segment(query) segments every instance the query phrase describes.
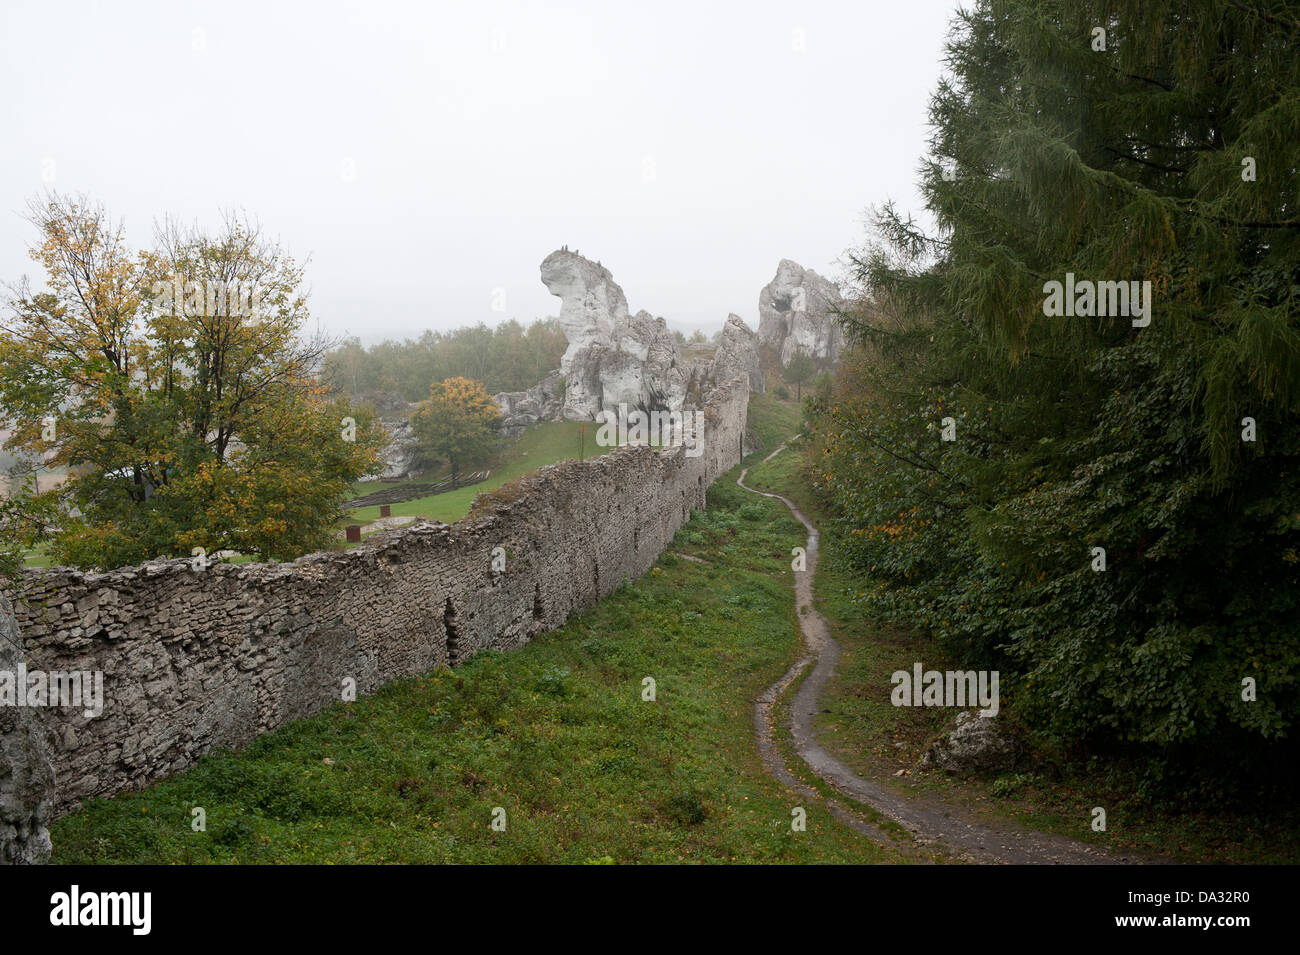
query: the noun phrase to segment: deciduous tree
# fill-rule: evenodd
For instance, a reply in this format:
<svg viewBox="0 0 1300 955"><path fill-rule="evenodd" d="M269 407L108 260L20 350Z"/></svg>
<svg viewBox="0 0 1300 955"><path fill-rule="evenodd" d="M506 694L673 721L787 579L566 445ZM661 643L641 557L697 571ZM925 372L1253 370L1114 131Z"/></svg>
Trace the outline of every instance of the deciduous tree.
<svg viewBox="0 0 1300 955"><path fill-rule="evenodd" d="M308 316L300 266L244 219L229 215L217 235L164 223L151 250L133 254L120 227L95 203L54 195L30 208L40 238L31 255L44 268L47 290L33 291L25 281L14 287L9 317L0 330L0 401L15 432L7 445L73 470L59 494L65 514L52 545L57 559L83 566L114 566L163 555L188 555L192 548L227 549L283 560L328 543L351 481L375 468L382 435L365 413L328 398L314 375L328 341L301 335Z"/></svg>
<svg viewBox="0 0 1300 955"><path fill-rule="evenodd" d="M448 462L454 487L458 486L462 469L484 462L499 445L498 431L501 420L499 407L479 381L460 377L452 377L431 385L429 397L420 404L412 415L411 423L425 454L432 458Z"/></svg>

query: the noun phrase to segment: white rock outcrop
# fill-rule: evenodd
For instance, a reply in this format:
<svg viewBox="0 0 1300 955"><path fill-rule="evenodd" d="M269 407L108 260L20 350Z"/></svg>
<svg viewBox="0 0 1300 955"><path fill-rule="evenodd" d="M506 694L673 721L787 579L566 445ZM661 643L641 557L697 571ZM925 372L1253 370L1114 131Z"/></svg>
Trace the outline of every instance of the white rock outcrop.
<svg viewBox="0 0 1300 955"><path fill-rule="evenodd" d="M384 468L379 474L362 477L361 481L393 480L406 478L417 472L418 440L408 419L416 406L398 395L388 392L373 392L359 396L358 400L373 407L379 419L379 423L387 433L388 441L380 455Z"/></svg>
<svg viewBox="0 0 1300 955"><path fill-rule="evenodd" d="M384 469L374 480L396 480L408 478L419 473L417 462L419 447L419 441L408 418L403 420L379 422L389 434L389 442L381 453Z"/></svg>
<svg viewBox="0 0 1300 955"><path fill-rule="evenodd" d="M821 361L833 362L838 358L842 337L840 326L833 310L841 305L843 300L837 286L810 269L805 269L793 260L781 259L774 279L760 291L758 337L760 344L778 350L782 366L786 366L796 353L801 352Z"/></svg>
<svg viewBox="0 0 1300 955"><path fill-rule="evenodd" d="M723 381L744 375L748 377L751 392L763 393L765 389L758 348L758 337L740 317L733 313L728 316L713 361L713 373L716 380Z"/></svg>
<svg viewBox="0 0 1300 955"><path fill-rule="evenodd" d="M1005 732L1003 725L993 717L978 716L975 711L963 711L957 715L954 728L946 735L933 742L926 752L921 762L923 768L936 768L959 774L1000 772L1014 768L1020 750L1014 739Z"/></svg>
<svg viewBox="0 0 1300 955"><path fill-rule="evenodd" d="M524 391L499 393L493 396L500 408L502 417L501 434L512 437L520 435L529 427L540 421L561 419L564 403L563 375L558 369L547 375L541 382Z"/></svg>
<svg viewBox="0 0 1300 955"><path fill-rule="evenodd" d="M572 420L591 420L601 409L615 409L621 404L646 410L682 408L686 396L687 378L676 343L664 320L642 310L630 316L625 295L606 267L562 248L548 255L541 264L541 281L562 301L558 322L569 343L560 365L564 385L563 417Z"/></svg>

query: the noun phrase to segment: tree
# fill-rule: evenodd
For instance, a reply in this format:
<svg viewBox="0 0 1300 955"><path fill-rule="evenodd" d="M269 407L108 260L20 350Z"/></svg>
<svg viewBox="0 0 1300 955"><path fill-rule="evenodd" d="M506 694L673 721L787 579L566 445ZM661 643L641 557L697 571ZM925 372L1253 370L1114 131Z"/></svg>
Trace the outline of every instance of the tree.
<svg viewBox="0 0 1300 955"><path fill-rule="evenodd" d="M1300 82L1295 23L1267 12L1278 4L980 0L960 16L947 53L953 71L932 99L933 153L921 183L938 230L929 235L885 206L877 218L875 242L851 258L861 291L848 323L856 345L816 420L817 484L840 507L852 560L870 577L861 597L870 611L919 623L970 660L1000 669L1010 710L1048 739L1137 755L1146 767L1148 790L1214 798L1236 783L1279 788L1294 784L1272 768L1295 765L1300 700L1287 689L1300 679L1300 225L1296 217ZM1153 308L1145 315L1050 316L1050 281L1151 282ZM1243 677L1270 689L1243 705Z"/></svg>
<svg viewBox="0 0 1300 955"><path fill-rule="evenodd" d="M817 370L816 364L812 357L801 351L797 351L792 357L790 361L783 370L783 376L785 380L797 385L797 400L802 401L801 392L802 384L811 379Z"/></svg>
<svg viewBox="0 0 1300 955"><path fill-rule="evenodd" d="M462 469L483 462L496 449L501 418L499 407L487 392L481 382L461 377L452 377L431 385L429 397L420 403L412 415L411 423L425 454L434 459L447 462L450 467L453 487L457 487Z"/></svg>
<svg viewBox="0 0 1300 955"><path fill-rule="evenodd" d="M63 516L52 544L57 560L82 566L109 567L167 555L189 555L196 546L285 560L328 544L352 480L374 469L384 438L367 414L328 398L314 374L328 342L299 336L307 317L301 270L279 246L265 242L255 227L231 215L215 237L167 223L158 230L155 249L133 254L100 205L55 195L32 205L30 218L41 234L31 256L44 267L49 291L32 292L25 281L12 290L11 317L0 329L0 399L15 430L7 445L74 471L59 493Z"/></svg>
<svg viewBox="0 0 1300 955"><path fill-rule="evenodd" d="M21 568L25 551L45 538L46 525L55 518L56 514L53 498L48 494L43 495L36 493L36 478L34 473L29 473L25 480L11 482L8 492L0 496L0 576L12 575Z"/></svg>
<svg viewBox="0 0 1300 955"><path fill-rule="evenodd" d="M417 401L427 396L429 384L457 374L481 380L489 393L526 390L557 368L568 342L553 319L533 322L527 329L511 319L490 330L482 325L445 332L425 331L417 340L385 341L363 349L354 337L325 356L321 378L335 388L356 396L380 390L399 393L408 400Z"/></svg>

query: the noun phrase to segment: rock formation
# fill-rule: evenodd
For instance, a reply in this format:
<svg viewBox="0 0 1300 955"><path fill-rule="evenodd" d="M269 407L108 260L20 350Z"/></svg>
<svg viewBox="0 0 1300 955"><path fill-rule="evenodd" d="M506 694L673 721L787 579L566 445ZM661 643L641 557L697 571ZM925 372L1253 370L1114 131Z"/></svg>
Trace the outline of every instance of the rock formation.
<svg viewBox="0 0 1300 955"><path fill-rule="evenodd" d="M381 454L385 470L374 479L381 480L397 480L420 474L416 464L418 440L408 419L392 422L380 421L389 434L390 440Z"/></svg>
<svg viewBox="0 0 1300 955"><path fill-rule="evenodd" d="M24 706L0 705L0 864L37 864L47 860L52 850L47 827L53 812L54 777L40 711ZM22 639L9 601L0 593L0 671L16 675L26 662ZM27 693L27 686L15 687L15 692Z"/></svg>
<svg viewBox="0 0 1300 955"><path fill-rule="evenodd" d="M616 409L620 403L645 410L682 408L688 383L676 344L663 318L657 318L644 311L630 315L624 293L607 268L563 248L548 255L541 265L541 281L562 301L558 322L569 343L559 368L565 380L563 416L571 420L590 420L602 409Z"/></svg>
<svg viewBox="0 0 1300 955"><path fill-rule="evenodd" d="M380 474L362 477L362 481L403 479L418 472L417 467L418 440L408 419L415 406L399 395L388 392L373 392L358 396L358 401L372 406L379 418L379 422L388 434L390 440L381 453L384 469Z"/></svg>
<svg viewBox="0 0 1300 955"><path fill-rule="evenodd" d="M722 381L743 375L749 376L750 391L761 393L765 390L758 350L758 339L741 318L733 313L728 316L713 361L715 380Z"/></svg>
<svg viewBox="0 0 1300 955"><path fill-rule="evenodd" d="M1014 768L1018 754L1018 748L1014 740L1006 734L996 718L980 716L972 711L963 711L957 715L954 729L931 744L920 763L923 768L937 768L957 774L984 773L998 772Z"/></svg>
<svg viewBox="0 0 1300 955"><path fill-rule="evenodd" d="M569 342L559 369L528 390L494 395L503 415L502 434L514 437L541 420L592 420L601 410L616 410L620 404L643 410L680 410L701 400L708 391L737 377L746 377L751 391L764 391L756 334L736 315L729 315L713 359L684 359L664 319L643 311L630 314L624 293L607 268L563 247L547 256L541 264L541 280L562 302L557 322Z"/></svg>
<svg viewBox="0 0 1300 955"><path fill-rule="evenodd" d="M547 375L541 382L525 391L502 393L493 396L500 406L502 417L501 434L513 437L522 434L525 429L540 421L561 419L564 403L563 375L558 369Z"/></svg>
<svg viewBox="0 0 1300 955"><path fill-rule="evenodd" d="M805 269L791 260L782 259L773 280L760 291L758 341L778 351L782 366L786 366L798 351L819 360L832 362L837 359L841 342L841 330L832 309L840 305L843 300L836 286L810 269Z"/></svg>

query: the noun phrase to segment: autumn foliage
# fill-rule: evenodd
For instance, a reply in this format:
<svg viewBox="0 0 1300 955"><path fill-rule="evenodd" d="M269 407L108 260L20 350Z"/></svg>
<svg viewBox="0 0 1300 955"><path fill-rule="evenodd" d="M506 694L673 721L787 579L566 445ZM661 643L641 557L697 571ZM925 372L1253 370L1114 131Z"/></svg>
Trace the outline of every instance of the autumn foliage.
<svg viewBox="0 0 1300 955"><path fill-rule="evenodd" d="M71 469L72 478L56 492L60 515L51 545L56 561L87 567L110 567L162 556L190 556L199 546L209 553L226 549L264 558L288 559L328 544L351 482L375 468L384 435L368 414L328 395L315 374L327 342L301 335L308 316L300 265L243 219L229 216L216 236L164 223L151 250L134 252L100 206L54 195L30 209L40 236L30 255L44 270L46 289L34 292L25 282L14 288L9 313L0 329L0 404L5 424L15 430L6 447Z"/></svg>
<svg viewBox="0 0 1300 955"><path fill-rule="evenodd" d="M484 462L499 445L498 430L501 418L499 407L479 381L461 377L452 377L432 384L429 397L420 403L410 419L427 460L445 462L450 469L454 487L457 483L464 468Z"/></svg>

